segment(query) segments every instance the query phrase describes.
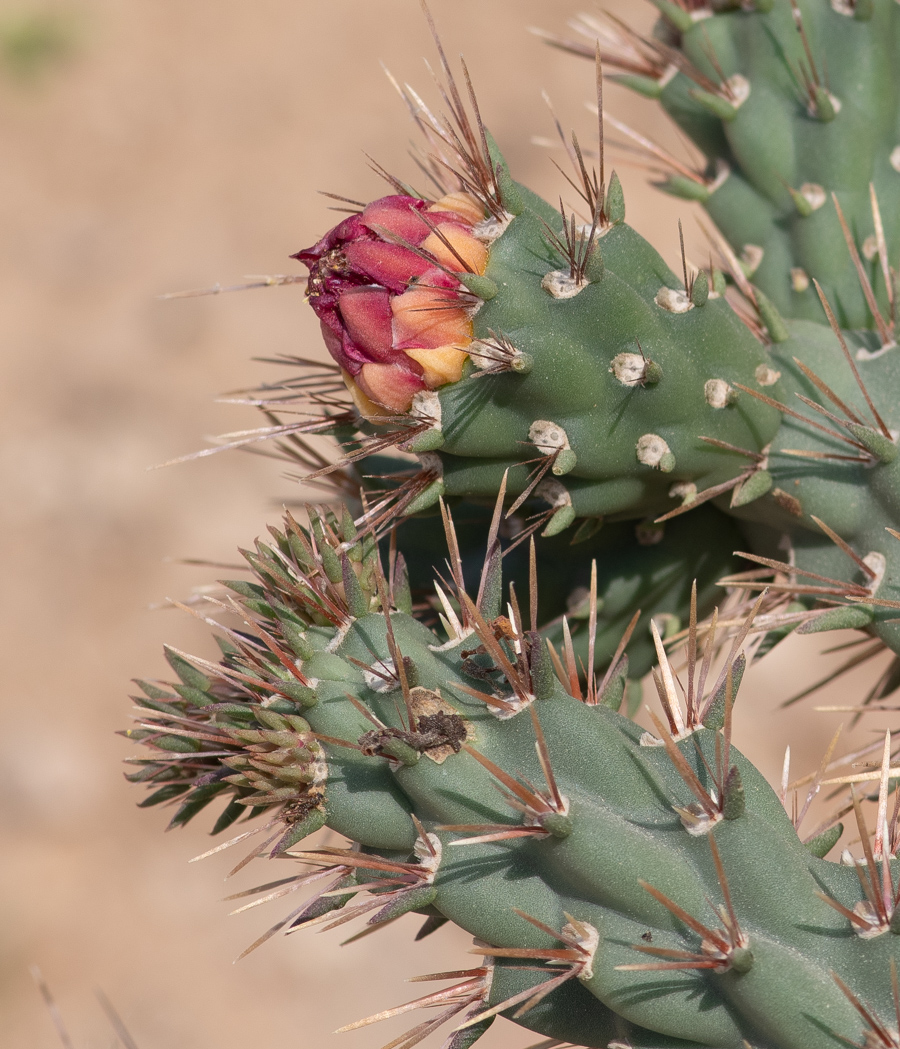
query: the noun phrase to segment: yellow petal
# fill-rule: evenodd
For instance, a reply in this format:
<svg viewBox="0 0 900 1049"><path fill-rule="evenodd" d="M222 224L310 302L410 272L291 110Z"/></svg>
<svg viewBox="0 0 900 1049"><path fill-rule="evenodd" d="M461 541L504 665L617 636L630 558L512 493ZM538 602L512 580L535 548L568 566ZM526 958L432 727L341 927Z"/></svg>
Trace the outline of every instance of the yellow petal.
<svg viewBox="0 0 900 1049"><path fill-rule="evenodd" d="M455 192L446 195L431 206L428 210L432 212L439 211L454 212L467 222L473 225L484 220L485 212L481 203L473 196L464 192Z"/></svg>
<svg viewBox="0 0 900 1049"><path fill-rule="evenodd" d="M488 256L487 248L467 231L461 227L450 224L445 224L431 234L421 243L420 248L431 253L444 266L453 271L467 270L472 273L483 274L486 268Z"/></svg>
<svg viewBox="0 0 900 1049"><path fill-rule="evenodd" d="M447 383L460 381L463 367L468 356L466 352L455 346L446 346L435 349L409 349L405 351L408 356L419 363L424 369L423 379L430 389L434 389Z"/></svg>

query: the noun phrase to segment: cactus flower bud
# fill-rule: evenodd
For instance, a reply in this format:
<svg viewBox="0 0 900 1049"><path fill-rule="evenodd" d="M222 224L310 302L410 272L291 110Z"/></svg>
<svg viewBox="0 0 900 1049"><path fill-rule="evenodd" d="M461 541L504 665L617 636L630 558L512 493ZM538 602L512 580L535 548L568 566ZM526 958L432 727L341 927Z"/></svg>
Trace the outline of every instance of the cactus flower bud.
<svg viewBox="0 0 900 1049"><path fill-rule="evenodd" d="M465 193L452 193L433 203L409 196L393 195L374 201L336 226L316 245L293 256L309 267L308 298L320 321L327 348L340 367L354 400L363 415L382 416L379 406L397 414L409 411L415 394L459 379L473 335L471 317L456 272L485 273L488 249L473 235L473 227L483 216L482 204Z"/></svg>

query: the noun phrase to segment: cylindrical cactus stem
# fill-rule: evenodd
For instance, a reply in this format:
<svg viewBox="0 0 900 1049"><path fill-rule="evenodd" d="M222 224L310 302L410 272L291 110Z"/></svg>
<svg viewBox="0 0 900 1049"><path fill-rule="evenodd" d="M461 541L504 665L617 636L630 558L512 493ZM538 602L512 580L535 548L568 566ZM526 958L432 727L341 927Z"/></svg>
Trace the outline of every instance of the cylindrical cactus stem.
<svg viewBox="0 0 900 1049"><path fill-rule="evenodd" d="M345 545L324 520L308 535L292 520L249 557L256 578L239 600L251 632L227 636L225 660L217 665L177 655L183 693L147 696L141 740L153 750L137 779L169 783L178 765L159 756L165 740L185 741L195 758L176 783L186 798L176 820L183 823L206 802L213 782L249 805L280 805L257 852L289 842L294 855L335 878L340 915L318 905L295 920L339 923L359 916L373 927L414 910L451 920L477 937L479 953L500 963L505 975L493 986L484 974L467 982L465 1031L479 1032L497 1012L559 1039L577 1033L585 1047L609 1047L612 1031L630 1032L633 1045L675 1047L681 1043L731 1049L816 1049L823 1035L863 1045L867 1026L890 1023L898 949L893 936L897 866L885 853L887 816L874 848L856 805L868 863L858 871L817 858L801 841L778 797L732 743L731 709L746 661L739 648L752 623L733 640L718 681L707 674L715 639L700 643L694 596L688 634L689 679L682 697L655 625L653 631L661 661L656 677L663 708L652 735L609 708L560 665L556 677L537 676L543 645L511 592L508 616L489 617L459 584L445 594L446 632L435 633L391 605L374 549L360 558L360 538ZM324 823L358 843L350 849L297 850L298 837ZM313 691L300 716L284 685L293 682ZM331 580L324 545L343 555L344 576ZM890 743L886 744L880 805L887 812ZM527 961L532 974L523 986L507 968ZM280 630L286 616L295 624L293 644ZM566 1013L577 985L578 1016Z"/></svg>
<svg viewBox="0 0 900 1049"><path fill-rule="evenodd" d="M887 244L897 243L900 196L900 123L900 90L893 62L900 38L900 15L894 3L877 0L806 3L784 1L764 4L657 4L663 17L653 38L644 39L611 20L584 16L574 22L584 40L550 37L553 42L593 60L598 43L605 67L620 82L659 103L702 152L709 168L694 173L675 160L661 188L702 203L737 255L753 261L750 276L784 315L818 321L820 314L812 281L817 279L833 302L842 326L853 328L871 327L873 312L841 250L842 230L830 200L835 192L867 258L880 308L886 309L893 281L883 263L876 267L878 228L869 211L870 192L879 199ZM654 162L665 161L665 153L656 152Z"/></svg>

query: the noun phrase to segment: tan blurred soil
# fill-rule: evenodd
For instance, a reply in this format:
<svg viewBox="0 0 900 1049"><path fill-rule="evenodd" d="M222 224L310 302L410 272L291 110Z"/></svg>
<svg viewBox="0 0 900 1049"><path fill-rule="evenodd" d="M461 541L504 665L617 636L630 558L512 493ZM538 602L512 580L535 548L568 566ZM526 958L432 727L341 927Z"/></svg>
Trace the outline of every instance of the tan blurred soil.
<svg viewBox="0 0 900 1049"><path fill-rule="evenodd" d="M256 425L245 409L213 403L215 395L271 377L252 357L320 353L315 323L298 287L172 302L155 298L166 291L240 281L245 274L298 271L287 255L315 240L334 218L318 188L362 199L384 193L364 154L409 177L410 122L379 68L379 61L429 91L421 56L433 53L415 0L58 0L80 26L76 55L31 86L0 77L0 229L3 339L0 432L4 673L0 742L0 1043L7 1049L52 1049L58 1040L27 972L37 962L53 987L76 1045L100 1049L115 1040L93 996L98 986L113 1000L141 1049L237 1049L244 1046L377 1047L402 1026L334 1037L335 1027L413 996L405 977L466 964L466 938L448 931L411 946L412 920L344 949L337 934L281 938L234 967L231 960L280 914L275 906L226 921L226 856L188 867L186 860L208 847L207 823L164 837L165 812L134 810L139 795L122 781L121 758L132 749L113 733L127 724L129 678L165 676L161 643L207 653L207 632L181 614L150 608L216 576L215 570L178 565L185 556L231 562L297 490L274 463L232 453L149 473L147 467L202 447L205 435ZM520 178L553 198L562 185L548 158L528 137L553 130L539 94L546 87L564 118L590 138L591 69L543 46L525 26L558 27L581 6L574 0L431 0L451 55L465 51L488 121ZM784 741L793 736L796 768L810 767L834 729L835 717L803 713L799 722L771 712L803 676L817 645L805 645L758 668L753 697L742 697L738 740L776 776ZM647 189L641 170L623 166L630 221L675 260L679 213L699 246L689 211ZM649 108L612 89L610 109L678 147ZM500 1023L485 1045L526 1045L536 1040ZM621 1L607 6L649 22L644 6ZM236 889L276 876L256 869Z"/></svg>

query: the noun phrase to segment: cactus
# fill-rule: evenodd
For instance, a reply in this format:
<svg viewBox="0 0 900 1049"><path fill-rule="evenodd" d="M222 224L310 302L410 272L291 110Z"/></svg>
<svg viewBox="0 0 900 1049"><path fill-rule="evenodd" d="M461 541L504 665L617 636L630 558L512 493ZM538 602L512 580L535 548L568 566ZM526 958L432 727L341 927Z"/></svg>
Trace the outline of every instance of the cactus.
<svg viewBox="0 0 900 1049"><path fill-rule="evenodd" d="M631 639L627 647L628 677L636 683L648 673L657 659L648 624L656 617L665 638L677 634L689 619L692 584L697 584L697 606L700 617L711 613L722 592L717 585L720 578L738 570L741 562L731 553L742 540L736 522L706 505L689 517L675 520L665 529L630 521L607 525L578 544L575 558L567 535L542 540L536 567L539 597L537 620L543 635L560 649L568 631L578 663L587 666L592 565L596 563L596 634L593 638L593 666L606 669L627 630ZM408 518L397 528L396 543L406 562L413 594L429 599L434 583L433 552L444 549L444 533L439 515ZM470 589L478 588L491 514L486 508L464 503L454 513L456 539L460 553L463 580ZM511 541L503 551L503 573L518 594L529 592L529 562L526 544Z"/></svg>
<svg viewBox="0 0 900 1049"><path fill-rule="evenodd" d="M367 917L367 929L413 911L426 915L426 930L448 919L473 933L486 964L468 973L450 1015L463 1020L448 1045L469 1045L499 1012L538 1032L587 1046L807 1046L860 1043L863 1009L874 1032L892 1015L897 949L893 939L896 865L887 857L897 829L885 816L872 843L854 796L868 864L856 869L820 859L842 832L831 823L803 842L774 792L731 744L731 711L745 663L738 635L715 682L708 670L711 641L699 652L696 625L689 634L691 673L683 707L658 631L654 634L661 664L656 678L665 715L651 736L617 711L624 693L615 673L581 688L570 647L562 664L512 590L509 619L489 608L499 584L496 560L487 557L478 601L460 585L443 597L446 629L435 634L412 616L402 568L386 578L372 536L357 536L349 518L314 514L308 532L292 520L246 556L255 581L229 583L243 627L222 632L220 664L169 653L180 681L167 690L145 684L145 718L130 734L151 750L132 778L155 787L147 803L179 799L172 825L184 824L218 796L229 798L214 828L222 830L249 808L270 815L251 854L287 855L315 868L287 880L296 888L317 880L326 886L269 931ZM324 824L351 839L353 848L297 850L298 841ZM887 803L888 741L881 790L882 813Z"/></svg>
<svg viewBox="0 0 900 1049"><path fill-rule="evenodd" d="M773 200L728 204L735 229L722 219L724 265L754 315L747 329L730 304L722 271L673 274L646 241L626 225L623 194L615 172L606 180L601 119L600 171L589 171L577 139L572 147L575 186L590 223L550 207L514 181L474 106L471 119L453 87L455 128L443 125L408 91L405 98L435 145L434 178L449 170L440 199L429 203L395 180L396 193L364 207L298 257L310 269L308 293L356 407L342 416L367 441L417 454L421 467L381 507L378 523L426 510L440 499L494 499L498 491L544 509L529 525L549 538L585 521L644 517L663 522L710 499L744 521L749 553L784 572L785 559L772 556L783 534L790 535L796 559L787 570L827 577L826 589L796 585L797 596L827 595L854 608L815 621L868 626L890 647L898 646L895 524L896 386L892 381L896 283L889 262L895 220L897 106L891 89L857 121L863 80L870 95L887 78L885 55L900 31L895 5L769 5L664 4L660 41L627 41L606 60L619 68L635 63L633 53L656 55L658 96L707 153L716 188L702 198L719 221L713 202L742 185ZM793 181L817 178L823 207L797 209ZM742 243L743 224L766 216L771 228L761 244ZM774 144L793 133L790 170L770 159ZM794 301L787 290L801 263L810 289ZM759 284L753 285L736 255L759 262ZM598 109L603 106L598 40Z"/></svg>
<svg viewBox="0 0 900 1049"><path fill-rule="evenodd" d="M319 890L264 934L364 918L366 931L413 911L425 917L421 936L450 920L470 933L484 962L415 1004L445 1010L390 1045L411 1047L449 1019L448 1049L471 1046L500 1014L550 1039L592 1047L807 1049L848 1044L873 1049L900 1047L898 820L889 732L870 771L827 780L851 786L839 809L814 829L800 826L834 762L829 752L798 811L787 815L788 771L779 796L732 744L732 709L747 667L790 632L863 631L863 655L896 654L864 706L896 687L900 636L899 375L896 363L896 275L889 262L900 239L900 78L890 64L900 41L900 7L892 0L654 0L662 18L652 39L587 16L575 23L588 43L551 36L552 43L597 61L598 168L575 137L566 143L580 214L550 206L513 179L471 92L464 98L439 45L449 118L434 116L410 89L400 90L429 147L420 164L438 190L429 195L387 174L391 194L361 206L297 258L309 271L307 290L334 365L269 387L259 398L282 454L336 483L349 505L309 511L308 528L291 517L245 555L252 579L229 581L218 664L170 650L174 685L141 684L142 721L127 734L148 749L129 778L154 788L145 804L172 803L180 826L218 798L226 802L213 831L259 815L252 853L302 862L283 894L311 885ZM720 230L709 270L674 272L626 222L623 189L604 158L603 69L664 107L704 155L701 170L675 165L661 188L702 203ZM661 709L651 734L632 722L641 677L652 667ZM863 855L829 862L849 816ZM332 434L340 449L332 464L304 443L306 434ZM350 839L350 848L300 844L323 826ZM277 412L293 401L315 418L282 424ZM874 833L862 802L876 802Z"/></svg>
<svg viewBox="0 0 900 1049"><path fill-rule="evenodd" d="M735 383L756 384L756 373L769 375L769 357L721 298L702 301L701 281L692 282L694 301L652 248L598 199L592 233L584 234L505 176L501 180L507 195L487 184L482 189L497 211L461 235L488 255L485 273L455 274L431 268L411 248L347 235L367 221L388 236L382 213L401 208L426 216L425 202L396 195L375 203L298 257L310 267L309 296L358 408L372 426L389 427L397 415L421 421L402 446L423 456L417 492L404 512L424 511L441 496L494 498L505 476L509 495L534 494L550 504L544 535L554 535L582 517L660 515L691 485L704 489L731 481L734 464L695 432L699 423L713 440L758 451L773 439L781 418L770 405L748 398L736 403ZM400 286L416 281L402 294L370 284L382 275L355 263L361 247L375 243L410 256ZM383 319L388 338L392 310L396 345L455 339L454 345L409 350L360 346ZM401 355L406 361L356 363L352 353ZM338 354L330 325L336 311L345 318ZM455 375L429 362L453 352ZM465 356L486 368L465 369ZM476 237L491 240L489 254Z"/></svg>

